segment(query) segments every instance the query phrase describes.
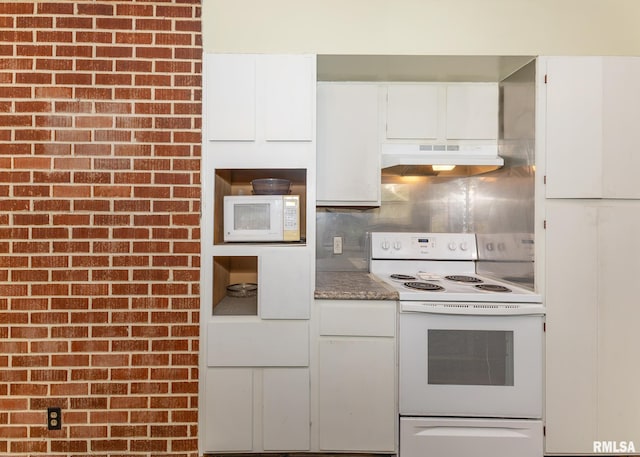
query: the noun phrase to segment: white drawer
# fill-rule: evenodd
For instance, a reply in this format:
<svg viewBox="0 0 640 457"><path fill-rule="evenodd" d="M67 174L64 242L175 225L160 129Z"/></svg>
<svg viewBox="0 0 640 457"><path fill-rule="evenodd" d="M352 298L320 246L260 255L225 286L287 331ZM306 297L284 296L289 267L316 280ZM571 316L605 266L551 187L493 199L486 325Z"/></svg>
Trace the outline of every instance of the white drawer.
<svg viewBox="0 0 640 457"><path fill-rule="evenodd" d="M316 300L320 308L320 336L373 336L394 337L396 333L396 302L381 300Z"/></svg>
<svg viewBox="0 0 640 457"><path fill-rule="evenodd" d="M268 366L288 367L293 366L309 366L309 328L308 321L299 321L289 320L285 321L263 320L256 318L235 318L219 320L209 323L207 327L207 365L211 367Z"/></svg>

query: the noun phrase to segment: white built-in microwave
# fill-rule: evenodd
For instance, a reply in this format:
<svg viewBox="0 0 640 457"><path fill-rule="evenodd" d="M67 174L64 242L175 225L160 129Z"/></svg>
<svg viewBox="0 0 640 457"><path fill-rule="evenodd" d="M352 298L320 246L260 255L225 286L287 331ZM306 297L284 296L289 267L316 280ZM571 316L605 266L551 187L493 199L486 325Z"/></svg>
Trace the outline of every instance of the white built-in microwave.
<svg viewBox="0 0 640 457"><path fill-rule="evenodd" d="M257 242L300 241L300 200L298 195L237 195L237 196L224 196L224 242Z"/></svg>

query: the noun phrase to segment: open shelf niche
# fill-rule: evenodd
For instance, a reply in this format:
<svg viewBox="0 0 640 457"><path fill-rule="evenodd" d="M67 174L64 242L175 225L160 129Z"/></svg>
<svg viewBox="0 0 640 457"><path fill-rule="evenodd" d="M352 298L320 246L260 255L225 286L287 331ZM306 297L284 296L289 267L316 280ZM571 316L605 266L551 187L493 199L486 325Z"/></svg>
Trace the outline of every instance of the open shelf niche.
<svg viewBox="0 0 640 457"><path fill-rule="evenodd" d="M223 197L229 195L252 195L251 181L255 179L268 178L276 178L287 179L291 181L291 195L300 195L300 228L301 244L305 244L306 237L307 169L216 169L215 174L214 203L214 244L224 244L223 232L224 228L224 219Z"/></svg>
<svg viewBox="0 0 640 457"><path fill-rule="evenodd" d="M229 296L227 293L227 286L234 284L258 284L258 256L214 256L213 261L213 315L257 315L257 293L253 296L243 297Z"/></svg>

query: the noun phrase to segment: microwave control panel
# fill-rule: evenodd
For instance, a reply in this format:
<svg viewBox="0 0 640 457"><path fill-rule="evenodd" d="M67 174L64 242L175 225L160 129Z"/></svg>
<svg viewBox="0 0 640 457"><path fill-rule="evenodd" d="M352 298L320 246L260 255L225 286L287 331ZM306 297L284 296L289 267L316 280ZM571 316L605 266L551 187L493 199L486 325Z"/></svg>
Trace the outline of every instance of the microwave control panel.
<svg viewBox="0 0 640 457"><path fill-rule="evenodd" d="M283 196L283 235L284 241L298 241L300 238L300 223L299 218L300 210L299 195L289 195L287 196Z"/></svg>

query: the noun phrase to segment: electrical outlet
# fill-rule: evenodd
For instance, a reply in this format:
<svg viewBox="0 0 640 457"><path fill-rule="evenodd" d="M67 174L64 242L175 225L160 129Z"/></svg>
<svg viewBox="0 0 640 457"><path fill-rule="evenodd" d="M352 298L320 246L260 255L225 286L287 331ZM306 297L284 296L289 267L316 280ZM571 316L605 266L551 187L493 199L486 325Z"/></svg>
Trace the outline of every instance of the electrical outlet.
<svg viewBox="0 0 640 457"><path fill-rule="evenodd" d="M342 254L343 252L343 238L340 236L334 236L333 239L333 254Z"/></svg>
<svg viewBox="0 0 640 457"><path fill-rule="evenodd" d="M61 408L57 407L51 407L47 409L47 426L48 430L60 430L62 425L61 416Z"/></svg>

